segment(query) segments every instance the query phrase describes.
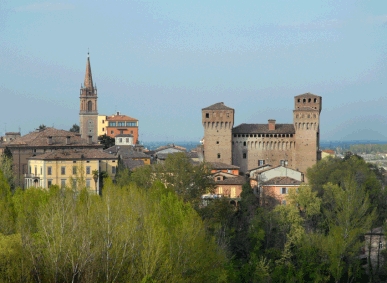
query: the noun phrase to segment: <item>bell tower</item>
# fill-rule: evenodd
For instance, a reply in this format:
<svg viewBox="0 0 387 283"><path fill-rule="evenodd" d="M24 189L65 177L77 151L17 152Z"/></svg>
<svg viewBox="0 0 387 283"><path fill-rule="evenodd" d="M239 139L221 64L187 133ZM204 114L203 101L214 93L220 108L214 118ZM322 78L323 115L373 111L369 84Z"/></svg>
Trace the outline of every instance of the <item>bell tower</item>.
<svg viewBox="0 0 387 283"><path fill-rule="evenodd" d="M294 97L295 107L293 113L293 118L295 130L295 158L296 162L294 168L304 173L305 173L306 169L314 165L319 159L319 152L320 130L319 126L320 122L320 115L322 107L322 97L309 93L305 93Z"/></svg>
<svg viewBox="0 0 387 283"><path fill-rule="evenodd" d="M90 63L90 57L88 52L86 67L86 71L83 85L81 85L80 94L80 114L79 112L80 120L80 133L82 138L86 139L91 135L93 143L98 141L98 119L97 96L97 89L95 85L93 85L92 75Z"/></svg>

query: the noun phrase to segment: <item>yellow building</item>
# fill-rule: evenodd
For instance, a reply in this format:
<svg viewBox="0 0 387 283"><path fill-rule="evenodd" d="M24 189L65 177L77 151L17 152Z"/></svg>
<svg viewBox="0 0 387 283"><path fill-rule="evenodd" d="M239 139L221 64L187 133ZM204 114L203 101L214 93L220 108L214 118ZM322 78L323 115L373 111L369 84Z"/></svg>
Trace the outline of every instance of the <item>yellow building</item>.
<svg viewBox="0 0 387 283"><path fill-rule="evenodd" d="M25 175L25 188L36 187L48 188L52 185L57 185L61 187L68 187L80 189L87 187L92 191L98 192L99 184L99 179L94 180L94 171L102 172L106 172L109 177L114 179L116 174L118 158L113 155L106 153L96 149L63 149L32 157L28 159L28 174Z"/></svg>
<svg viewBox="0 0 387 283"><path fill-rule="evenodd" d="M98 136L104 135L107 134L107 125L108 127L107 116L105 115L98 115Z"/></svg>

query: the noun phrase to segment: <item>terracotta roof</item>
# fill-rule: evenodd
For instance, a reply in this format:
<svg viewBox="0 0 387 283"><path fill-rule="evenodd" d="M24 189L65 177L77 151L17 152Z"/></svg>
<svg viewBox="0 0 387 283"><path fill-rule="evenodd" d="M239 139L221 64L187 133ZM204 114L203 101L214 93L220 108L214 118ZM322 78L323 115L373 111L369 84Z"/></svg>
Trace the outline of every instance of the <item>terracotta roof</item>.
<svg viewBox="0 0 387 283"><path fill-rule="evenodd" d="M61 150L55 150L55 151L42 154L32 157L31 157L27 159L34 160L68 160L91 159L113 159L117 160L118 158L111 154L109 154L97 149L65 149Z"/></svg>
<svg viewBox="0 0 387 283"><path fill-rule="evenodd" d="M48 127L42 130L37 130L16 139L10 142L7 146L23 146L44 147L67 146L72 147L77 146L81 146L102 147L104 146L94 142L91 144L89 144L87 139L82 139L78 133L77 133ZM47 138L52 137L50 145ZM69 144L67 144L67 137L70 137Z"/></svg>
<svg viewBox="0 0 387 283"><path fill-rule="evenodd" d="M240 169L240 167L234 165L230 165L225 163L217 162L208 162L208 164L212 167L210 168L215 170L218 169L218 170L225 169Z"/></svg>
<svg viewBox="0 0 387 283"><path fill-rule="evenodd" d="M329 154L335 154L335 151L333 150L327 149L328 150L323 150L321 151Z"/></svg>
<svg viewBox="0 0 387 283"><path fill-rule="evenodd" d="M245 177L241 176L235 176L237 177L228 178L223 180L217 181L215 181L215 184L218 185L242 185L246 183L246 181Z"/></svg>
<svg viewBox="0 0 387 283"><path fill-rule="evenodd" d="M233 110L235 109L226 106L223 102L218 102L220 103L216 103L212 105L202 109L203 110Z"/></svg>
<svg viewBox="0 0 387 283"><path fill-rule="evenodd" d="M315 98L319 97L320 99L320 96L314 94L307 92L309 93L306 93L295 96L295 98L302 97L317 97Z"/></svg>
<svg viewBox="0 0 387 283"><path fill-rule="evenodd" d="M107 116L106 119L108 121L138 121L138 120L129 116L118 114L119 115L115 115Z"/></svg>
<svg viewBox="0 0 387 283"><path fill-rule="evenodd" d="M275 177L267 181L263 182L263 185L300 185L302 182L289 177Z"/></svg>
<svg viewBox="0 0 387 283"><path fill-rule="evenodd" d="M232 131L233 134L286 134L295 134L295 129L293 124L276 124L275 126L275 130L269 130L269 128L268 124L247 124L243 123L233 128Z"/></svg>

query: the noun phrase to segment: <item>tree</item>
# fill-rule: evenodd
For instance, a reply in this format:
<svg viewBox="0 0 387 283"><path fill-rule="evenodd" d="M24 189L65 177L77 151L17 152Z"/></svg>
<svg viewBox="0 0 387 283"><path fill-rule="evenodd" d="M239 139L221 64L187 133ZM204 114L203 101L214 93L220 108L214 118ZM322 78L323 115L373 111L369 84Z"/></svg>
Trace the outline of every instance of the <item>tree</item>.
<svg viewBox="0 0 387 283"><path fill-rule="evenodd" d="M8 147L6 147L3 153L0 158L0 170L3 173L4 177L7 181L10 186L10 188L13 192L14 188L14 181L13 162L13 158L12 153Z"/></svg>
<svg viewBox="0 0 387 283"><path fill-rule="evenodd" d="M42 130L46 129L46 125L42 124L40 125L39 125L38 129L41 130Z"/></svg>
<svg viewBox="0 0 387 283"><path fill-rule="evenodd" d="M70 130L70 132L79 133L80 129L78 125L77 124L73 124L74 125L70 128L69 132Z"/></svg>
<svg viewBox="0 0 387 283"><path fill-rule="evenodd" d="M102 149L106 149L111 147L115 145L115 139L111 137L106 135L106 134L99 136L98 139L100 143L104 145L104 148Z"/></svg>

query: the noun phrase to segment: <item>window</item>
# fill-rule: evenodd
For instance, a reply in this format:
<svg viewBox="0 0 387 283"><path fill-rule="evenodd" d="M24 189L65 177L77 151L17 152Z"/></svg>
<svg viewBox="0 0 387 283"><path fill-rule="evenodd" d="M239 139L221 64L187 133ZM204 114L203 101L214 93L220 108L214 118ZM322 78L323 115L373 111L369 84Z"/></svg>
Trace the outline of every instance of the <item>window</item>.
<svg viewBox="0 0 387 283"><path fill-rule="evenodd" d="M244 141L243 144L243 146L246 146L246 141Z"/></svg>
<svg viewBox="0 0 387 283"><path fill-rule="evenodd" d="M66 184L66 179L61 179L61 188L64 188Z"/></svg>
<svg viewBox="0 0 387 283"><path fill-rule="evenodd" d="M114 131L112 129L111 134L114 134Z"/></svg>
<svg viewBox="0 0 387 283"><path fill-rule="evenodd" d="M116 122L109 122L108 126L109 124L109 127L113 127L111 126L115 127L116 126Z"/></svg>
<svg viewBox="0 0 387 283"><path fill-rule="evenodd" d="M131 134L133 134L133 131L130 131Z"/></svg>
<svg viewBox="0 0 387 283"><path fill-rule="evenodd" d="M136 123L137 122L126 122L126 126L133 127L137 126Z"/></svg>
<svg viewBox="0 0 387 283"><path fill-rule="evenodd" d="M381 240L379 243L379 249L383 249L383 242Z"/></svg>
<svg viewBox="0 0 387 283"><path fill-rule="evenodd" d="M220 179L221 181L221 177L217 177L218 182Z"/></svg>
<svg viewBox="0 0 387 283"><path fill-rule="evenodd" d="M288 165L288 161L286 160L280 160L280 165L283 166L287 166Z"/></svg>
<svg viewBox="0 0 387 283"><path fill-rule="evenodd" d="M219 141L216 141L216 144L219 144Z"/></svg>
<svg viewBox="0 0 387 283"><path fill-rule="evenodd" d="M246 159L246 153L243 153L243 158Z"/></svg>
<svg viewBox="0 0 387 283"><path fill-rule="evenodd" d="M261 166L265 164L265 160L258 160L258 166Z"/></svg>
<svg viewBox="0 0 387 283"><path fill-rule="evenodd" d="M122 138L119 138L119 142L122 143Z"/></svg>
<svg viewBox="0 0 387 283"><path fill-rule="evenodd" d="M52 175L52 168L53 167L49 166L47 168L47 175Z"/></svg>
<svg viewBox="0 0 387 283"><path fill-rule="evenodd" d="M48 179L47 182L47 187L49 188L52 184L52 179Z"/></svg>
<svg viewBox="0 0 387 283"><path fill-rule="evenodd" d="M125 122L118 122L118 126L125 126Z"/></svg>
<svg viewBox="0 0 387 283"><path fill-rule="evenodd" d="M44 174L43 173L43 169L41 165L40 170L40 175Z"/></svg>
<svg viewBox="0 0 387 283"><path fill-rule="evenodd" d="M74 175L77 174L77 166L73 166L73 173Z"/></svg>
<svg viewBox="0 0 387 283"><path fill-rule="evenodd" d="M114 165L112 168L112 174L115 174L116 172L116 167Z"/></svg>
<svg viewBox="0 0 387 283"><path fill-rule="evenodd" d="M102 127L102 131L105 131L104 127L103 129Z"/></svg>
<svg viewBox="0 0 387 283"><path fill-rule="evenodd" d="M90 188L91 179L90 181L90 179L86 179L86 187L89 188Z"/></svg>
<svg viewBox="0 0 387 283"><path fill-rule="evenodd" d="M218 160L220 157L221 159L221 156L219 152L217 155Z"/></svg>
<svg viewBox="0 0 387 283"><path fill-rule="evenodd" d="M65 166L61 166L61 175L65 175L66 173L66 167Z"/></svg>
<svg viewBox="0 0 387 283"><path fill-rule="evenodd" d="M287 188L282 188L281 190L281 194L287 194L288 192Z"/></svg>
<svg viewBox="0 0 387 283"><path fill-rule="evenodd" d="M91 167L90 166L86 166L86 174L90 174L91 170Z"/></svg>
<svg viewBox="0 0 387 283"><path fill-rule="evenodd" d="M126 143L129 143L129 138L126 138Z"/></svg>
<svg viewBox="0 0 387 283"><path fill-rule="evenodd" d="M206 113L206 118L209 118L209 113Z"/></svg>

